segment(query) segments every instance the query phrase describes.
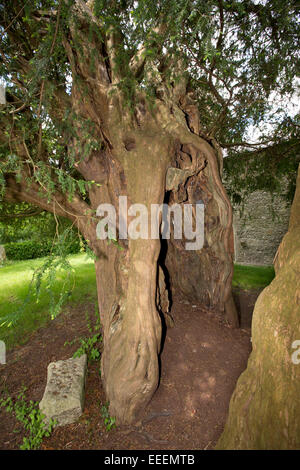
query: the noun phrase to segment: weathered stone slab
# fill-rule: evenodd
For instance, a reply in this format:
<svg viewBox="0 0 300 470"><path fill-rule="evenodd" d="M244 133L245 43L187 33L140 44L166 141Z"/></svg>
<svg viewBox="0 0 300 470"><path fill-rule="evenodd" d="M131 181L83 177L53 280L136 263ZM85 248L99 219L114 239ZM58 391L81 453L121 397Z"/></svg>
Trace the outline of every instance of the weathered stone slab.
<svg viewBox="0 0 300 470"><path fill-rule="evenodd" d="M85 387L85 380L87 365L87 356L83 355L78 358L72 358L48 364L48 370L47 383L43 397L39 405L41 412L46 416L45 421L49 421L51 418L56 420L58 426L69 424L75 422L83 412Z"/></svg>

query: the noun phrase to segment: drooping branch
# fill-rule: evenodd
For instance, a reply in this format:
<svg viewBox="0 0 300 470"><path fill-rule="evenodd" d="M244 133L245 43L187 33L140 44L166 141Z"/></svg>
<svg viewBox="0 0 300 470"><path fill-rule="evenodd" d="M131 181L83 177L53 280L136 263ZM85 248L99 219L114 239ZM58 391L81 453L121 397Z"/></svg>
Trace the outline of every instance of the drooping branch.
<svg viewBox="0 0 300 470"><path fill-rule="evenodd" d="M18 18L22 13L26 5L29 1L30 0L27 0L24 4L19 10L18 12L10 22L5 28L3 32L2 32L0 37L2 38L5 35L12 25Z"/></svg>
<svg viewBox="0 0 300 470"><path fill-rule="evenodd" d="M50 212L54 212L58 215L68 218L73 221L84 219L91 218L91 211L89 205L86 203L76 195L73 196L72 200L68 200L67 196L57 191L54 193L49 201L49 194L41 188L41 186L32 181L26 181L28 177L28 173L24 171L20 182L16 182L15 176L10 175L6 177L6 182L4 200L15 203L23 202L27 202L44 210Z"/></svg>
<svg viewBox="0 0 300 470"><path fill-rule="evenodd" d="M41 214L41 213L45 211L42 209L38 209L36 210L32 210L26 211L19 213L1 214L0 215L0 220L3 221L8 220L21 218L34 217Z"/></svg>

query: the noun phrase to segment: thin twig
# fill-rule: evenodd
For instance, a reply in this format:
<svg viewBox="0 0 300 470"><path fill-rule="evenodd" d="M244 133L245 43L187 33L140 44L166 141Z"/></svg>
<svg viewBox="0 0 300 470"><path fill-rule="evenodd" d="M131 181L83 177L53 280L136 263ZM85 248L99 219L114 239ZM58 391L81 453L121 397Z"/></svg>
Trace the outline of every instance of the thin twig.
<svg viewBox="0 0 300 470"><path fill-rule="evenodd" d="M61 4L61 0L59 2L59 3L56 21L56 25L54 34L49 54L49 58L51 57L54 50L54 48L58 32L59 23L60 17ZM43 79L41 86L39 105L37 115L39 121L40 117L43 95L44 93L45 79ZM38 145L38 156L40 156L42 144L42 124L41 122L39 126Z"/></svg>
<svg viewBox="0 0 300 470"><path fill-rule="evenodd" d="M29 0L27 0L23 6L22 7L17 14L9 24L4 30L2 34L1 35L1 39L4 35L8 30L14 22L20 15L26 6L29 2Z"/></svg>

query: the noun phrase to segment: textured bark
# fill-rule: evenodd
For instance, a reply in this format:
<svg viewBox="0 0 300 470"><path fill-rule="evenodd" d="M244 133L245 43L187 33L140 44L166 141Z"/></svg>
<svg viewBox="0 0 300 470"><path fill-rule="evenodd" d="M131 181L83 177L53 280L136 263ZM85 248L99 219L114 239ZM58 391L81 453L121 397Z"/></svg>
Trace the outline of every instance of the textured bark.
<svg viewBox="0 0 300 470"><path fill-rule="evenodd" d="M205 235L203 248L198 251L185 251L185 240L175 240L173 236L168 246L166 264L170 275L172 289L180 291L192 301L197 301L210 308L220 311L224 311L226 319L231 326L238 327L238 318L231 292L231 287L233 271L233 243L232 220L232 208L222 184L217 158L217 153L213 147L205 149L205 153L200 152L194 147L185 146L177 155L177 163L184 167L188 154L194 159L202 161L202 170L189 174L173 193L171 197L170 204L175 202L183 204L187 203L194 204L201 199L204 203L205 211L205 221L204 225Z"/></svg>
<svg viewBox="0 0 300 470"><path fill-rule="evenodd" d="M300 449L300 365L291 359L294 353L296 361L299 355L292 345L294 341L300 340L300 269L300 168L299 166L296 192L291 211L289 228L281 243L274 263L276 276L272 283L261 293L255 305L252 328L252 338L253 350L249 359L247 369L240 377L230 403L229 414L225 429L217 445L217 449Z"/></svg>
<svg viewBox="0 0 300 470"><path fill-rule="evenodd" d="M157 283L157 263L160 251L160 240L129 239L121 253L110 253L106 261L98 260L97 275L99 290L99 301L101 308L101 319L104 326L104 350L102 358L102 370L106 393L110 401L110 413L118 418L119 422L131 422L149 401L158 385L159 374L158 359L161 343L161 322L156 303ZM169 147L159 137L155 144L143 137L142 151L137 149L131 151L130 161L125 166L126 194L131 202L143 203L150 210L150 203L162 203L164 195L164 180L168 158L171 153ZM165 154L165 162L161 158ZM156 165L159 160L161 165ZM146 154L148 158L142 158ZM155 171L155 179L152 178Z"/></svg>

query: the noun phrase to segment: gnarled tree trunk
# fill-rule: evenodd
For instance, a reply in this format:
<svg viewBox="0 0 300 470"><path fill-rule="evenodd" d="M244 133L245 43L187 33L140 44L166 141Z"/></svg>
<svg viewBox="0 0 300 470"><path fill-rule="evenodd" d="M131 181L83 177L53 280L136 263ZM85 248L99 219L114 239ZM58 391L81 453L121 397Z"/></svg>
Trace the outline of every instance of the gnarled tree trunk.
<svg viewBox="0 0 300 470"><path fill-rule="evenodd" d="M274 280L260 295L255 305L252 326L252 340L253 350L250 356L246 370L239 379L230 403L229 414L225 429L217 445L217 449L256 449L263 450L300 449L300 289L300 168L299 166L296 192L291 210L289 228L280 245L274 264L276 275Z"/></svg>
<svg viewBox="0 0 300 470"><path fill-rule="evenodd" d="M205 219L207 226L205 234L205 245L203 250L186 253L184 249L185 240L175 240L181 245L178 252L174 240L169 240L169 250L173 257L169 253L166 265L161 270L161 239L118 240L124 250L119 251L113 246L94 240L94 250L99 252L99 259L96 263L97 280L101 320L104 327L104 350L102 360L103 379L107 396L110 402L110 413L118 418L118 422L131 423L151 398L158 385L159 377L158 359L161 347L161 312L166 313L166 305L158 304L157 293L160 275L168 268L173 287L180 287L183 293L211 307L226 310L228 321L236 327L236 311L230 307L231 281L233 268L231 246L231 220L230 205L221 183L217 160L217 152L211 144L192 132L186 124L185 116L179 105L174 102L173 107L177 106L177 118L174 117L165 103L158 103L154 119L145 105L138 125L125 126L120 115L113 124L114 132L109 134L112 148L106 156L107 180L100 181L99 200L111 203L118 207L118 196L127 195L129 204L137 203L145 205L151 215L151 204L162 204L166 199L166 192L171 192L171 198L177 201L180 188L169 189L167 177L171 168L175 168L178 152L184 149L191 154L190 164L186 168L191 175L188 181L182 181L181 186L188 195L186 201L192 203L200 195L205 204ZM183 289L186 283L191 291ZM188 263L195 268L189 270Z"/></svg>
<svg viewBox="0 0 300 470"><path fill-rule="evenodd" d="M60 123L65 111L74 116L74 137L67 147L72 153L70 161L75 158L75 168L84 180L95 182L88 190L88 199L82 200L76 194L70 202L64 193L55 192L50 203L41 194L44 189L41 183L26 184L26 176L38 178L35 165L28 165L28 149L20 137L17 152L26 163L23 177L17 183L13 175L7 178L6 197L12 200L24 200L71 219L75 222L97 257L96 272L100 315L104 331L104 348L102 360L102 375L111 413L121 423L131 423L151 398L158 384L159 374L158 360L161 348L161 316L168 308L167 292L157 292L158 286L165 286L164 280L158 278L168 268L173 288L179 288L187 296L225 312L230 325L237 326L237 316L231 295L231 282L233 269L232 248L232 213L229 201L221 182L222 155L213 139L202 137L197 107L188 88L186 79L166 81L157 69L153 85L155 91L150 101L142 87L134 89L130 109L119 84L125 79L115 59L117 52L122 46L120 38L115 31L101 33L103 26L86 3L79 0L72 6L68 33L62 40L73 76L71 97L60 89L54 90L48 111L53 121ZM120 239L117 226L117 236L121 251L105 240L97 240L95 212L100 204L108 203L114 206L118 214L119 196L127 196L129 205L137 203L145 205L150 215L152 204L161 204L165 202L194 203L201 199L205 206L205 244L201 250L185 252L184 241L170 239L166 265L158 267L162 260L160 238ZM145 64L142 52L125 67L137 81ZM172 170L177 170L178 185L169 181ZM88 137L86 130L87 123L92 125ZM91 144L91 140L99 142L97 148ZM86 147L90 150L83 155L82 150ZM46 153L43 161L50 161Z"/></svg>
<svg viewBox="0 0 300 470"><path fill-rule="evenodd" d="M96 271L100 316L104 331L104 348L102 360L102 375L107 397L110 403L110 413L116 417L119 423L131 423L151 398L158 385L159 377L158 360L161 348L162 313L167 313L168 303L165 290L158 295L158 285L165 286L165 282L159 282L159 276L168 268L173 288L178 288L187 296L225 312L230 325L237 326L236 308L231 303L231 282L233 270L232 249L232 224L231 207L221 182L218 152L213 143L199 136L188 124L188 113L180 103L187 93L184 86L179 97L175 88L166 91L171 97L157 99L154 108L148 108L144 95L136 98L134 117L124 107L121 94L105 95L105 119L99 130L99 140L104 139L106 144L103 150L92 151L89 156L79 160L76 164L78 170L84 178L95 182L89 192L89 204L74 197L72 203L59 194L55 194L55 200L50 204L40 196L38 185L32 184L30 188L21 182L17 183L12 177L7 179L6 197L14 201L25 200L58 214L68 216L75 222L97 257ZM169 202L194 203L199 199L203 200L205 207L205 244L202 250L186 252L184 248L186 240L169 240L168 256L165 264L161 267L161 242L159 238L118 240L122 250L104 240L97 240L96 229L98 220L92 215L100 204L108 203L113 205L118 213L119 196L127 196L129 205L136 203L145 205L151 215L151 204L164 204L167 193L169 197ZM94 86L82 102L80 91L74 82L72 93L72 107L82 117L103 115L103 93L101 101ZM173 169L179 170L180 181L177 186L168 186L168 173ZM179 158L186 156L185 164Z"/></svg>

